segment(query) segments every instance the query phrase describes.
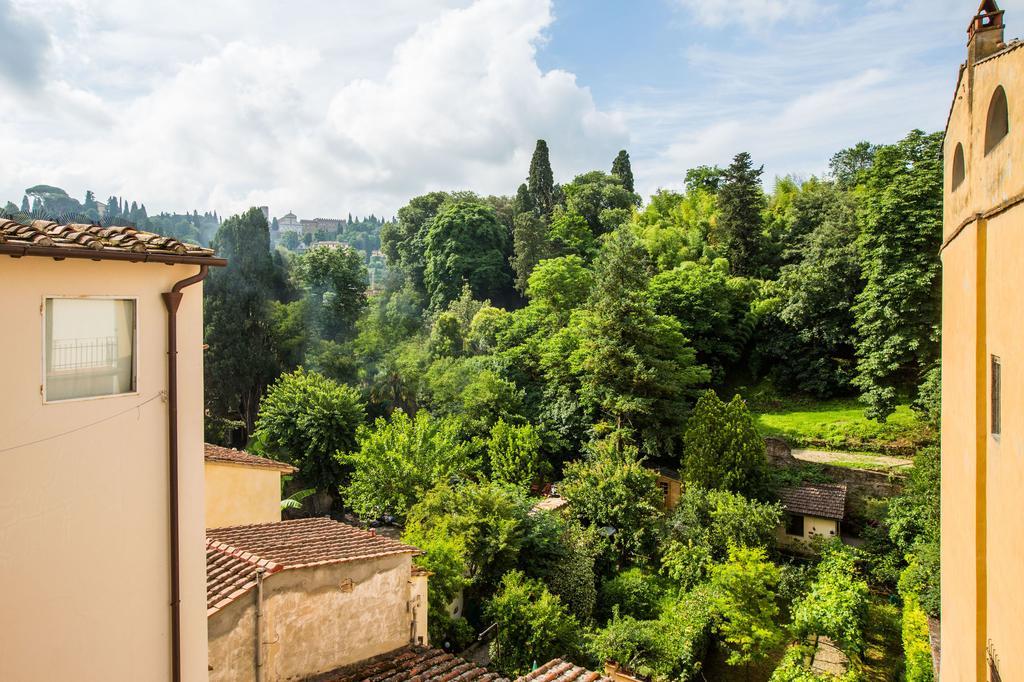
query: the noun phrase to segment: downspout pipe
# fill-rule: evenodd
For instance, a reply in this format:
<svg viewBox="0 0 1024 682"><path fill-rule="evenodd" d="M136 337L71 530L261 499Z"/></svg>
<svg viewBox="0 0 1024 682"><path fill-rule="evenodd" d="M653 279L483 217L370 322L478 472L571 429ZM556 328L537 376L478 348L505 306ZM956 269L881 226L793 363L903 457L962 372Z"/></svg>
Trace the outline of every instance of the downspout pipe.
<svg viewBox="0 0 1024 682"><path fill-rule="evenodd" d="M173 285L171 291L161 293L168 315L168 387L167 392L168 420L169 503L171 610L171 646L172 682L181 682L181 623L180 604L181 600L180 569L178 452L177 312L183 296L182 289L205 279L208 274L208 266L204 264L196 275L181 280Z"/></svg>
<svg viewBox="0 0 1024 682"><path fill-rule="evenodd" d="M257 602L256 606L255 623L255 678L256 682L264 682L264 668L263 631L263 615L264 598L263 585L266 570L263 566L256 569L256 598Z"/></svg>

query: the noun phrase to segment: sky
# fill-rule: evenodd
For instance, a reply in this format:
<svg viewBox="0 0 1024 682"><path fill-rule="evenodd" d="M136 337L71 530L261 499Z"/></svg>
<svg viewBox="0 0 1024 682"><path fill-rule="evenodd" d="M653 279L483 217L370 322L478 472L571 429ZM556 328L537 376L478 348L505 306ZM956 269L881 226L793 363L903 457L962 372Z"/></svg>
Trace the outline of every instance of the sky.
<svg viewBox="0 0 1024 682"><path fill-rule="evenodd" d="M833 153L861 141L892 143L913 129L942 130L976 3L969 0L485 0L175 0L0 0L0 201L20 201L25 188L39 183L58 185L80 199L88 188L102 200L112 194L145 203L149 211L215 210L225 216L253 205L269 205L273 216L292 210L302 218L373 214L391 216L414 195L438 189L470 189L482 194L512 194L525 177L536 139L547 139L557 182L594 168L608 169L619 148L629 150L638 190L645 197L660 188L679 189L688 167L725 163L745 150L764 168L768 186L776 176L823 174ZM1015 36L1016 16L1024 17L1024 0L1005 0L1007 39Z"/></svg>

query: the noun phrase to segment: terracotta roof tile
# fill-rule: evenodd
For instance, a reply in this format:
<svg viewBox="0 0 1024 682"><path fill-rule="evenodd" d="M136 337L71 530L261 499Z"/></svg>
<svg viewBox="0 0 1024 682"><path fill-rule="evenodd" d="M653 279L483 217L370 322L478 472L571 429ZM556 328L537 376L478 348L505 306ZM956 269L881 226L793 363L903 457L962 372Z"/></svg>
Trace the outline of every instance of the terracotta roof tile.
<svg viewBox="0 0 1024 682"><path fill-rule="evenodd" d="M276 469L286 473L292 473L298 469L286 463L267 458L261 457L240 450L204 443L206 461L220 462Z"/></svg>
<svg viewBox="0 0 1024 682"><path fill-rule="evenodd" d="M264 524L208 529L206 542L207 558L207 595L208 617L255 586L256 568L265 568L269 574L284 570L370 559L402 554L420 552L416 548L327 518L310 518Z"/></svg>
<svg viewBox="0 0 1024 682"><path fill-rule="evenodd" d="M554 659L524 676L517 678L516 682L611 682L611 678L573 664L562 659Z"/></svg>
<svg viewBox="0 0 1024 682"><path fill-rule="evenodd" d="M395 651L313 678L311 682L509 682L498 674L440 650L417 647L405 647Z"/></svg>
<svg viewBox="0 0 1024 682"><path fill-rule="evenodd" d="M186 243L173 238L139 230L130 226L108 226L75 223L65 224L44 220L34 220L26 224L0 217L0 243L9 254L13 247L26 247L80 250L89 257L101 258L111 253L130 256L135 255L142 261L148 255L175 258L214 258L215 254L212 249Z"/></svg>
<svg viewBox="0 0 1024 682"><path fill-rule="evenodd" d="M807 484L796 487L787 488L780 491L780 499L786 511L797 514L807 514L826 518L842 520L845 514L845 504L847 488L846 483L840 484Z"/></svg>

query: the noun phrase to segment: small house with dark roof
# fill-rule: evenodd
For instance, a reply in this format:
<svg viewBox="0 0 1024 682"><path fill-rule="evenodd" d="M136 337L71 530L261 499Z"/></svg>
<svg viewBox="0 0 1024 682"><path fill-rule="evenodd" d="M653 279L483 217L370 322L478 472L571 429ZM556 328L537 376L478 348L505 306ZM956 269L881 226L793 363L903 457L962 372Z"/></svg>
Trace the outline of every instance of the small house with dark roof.
<svg viewBox="0 0 1024 682"><path fill-rule="evenodd" d="M239 450L206 443L204 447L206 528L214 528L281 521L281 477L296 472L295 467L279 461L258 456Z"/></svg>
<svg viewBox="0 0 1024 682"><path fill-rule="evenodd" d="M845 515L847 487L845 483L835 484L819 484L802 485L783 489L779 493L784 512L784 518L777 531L779 545L800 551L807 551L815 539L839 538L841 530L841 523Z"/></svg>
<svg viewBox="0 0 1024 682"><path fill-rule="evenodd" d="M209 681L215 682L267 681L305 679L365 661L410 646L427 646L427 584L429 572L413 570L412 557L420 551L403 543L327 518L309 518L271 523L208 529L206 542Z"/></svg>

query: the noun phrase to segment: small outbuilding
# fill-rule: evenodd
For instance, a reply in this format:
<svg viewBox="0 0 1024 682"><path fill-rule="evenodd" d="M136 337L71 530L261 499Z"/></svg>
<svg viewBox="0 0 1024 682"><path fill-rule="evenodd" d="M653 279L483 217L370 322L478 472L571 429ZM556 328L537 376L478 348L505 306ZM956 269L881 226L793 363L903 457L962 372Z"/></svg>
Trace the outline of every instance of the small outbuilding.
<svg viewBox="0 0 1024 682"><path fill-rule="evenodd" d="M269 682L304 679L378 656L410 645L427 646L427 572L414 570L411 558L420 551L413 547L327 518L310 518L263 524L211 529L206 532L209 682L238 682L259 679Z"/></svg>
<svg viewBox="0 0 1024 682"><path fill-rule="evenodd" d="M779 492L784 512L784 518L777 531L779 546L802 551L808 551L815 539L839 538L841 530L841 523L845 515L847 487L845 483L818 483L786 488Z"/></svg>
<svg viewBox="0 0 1024 682"><path fill-rule="evenodd" d="M205 463L205 504L206 528L213 528L281 521L281 477L297 470L289 464L258 456L239 450L206 443L204 447Z"/></svg>

